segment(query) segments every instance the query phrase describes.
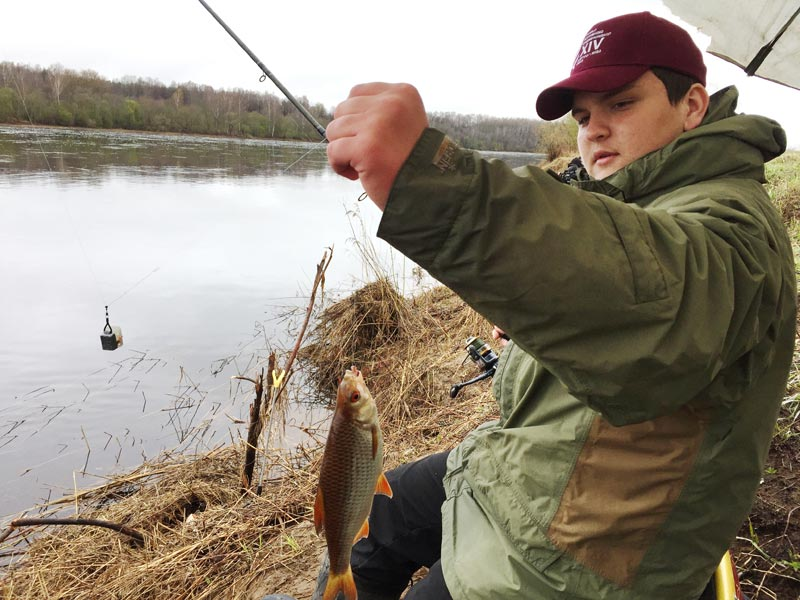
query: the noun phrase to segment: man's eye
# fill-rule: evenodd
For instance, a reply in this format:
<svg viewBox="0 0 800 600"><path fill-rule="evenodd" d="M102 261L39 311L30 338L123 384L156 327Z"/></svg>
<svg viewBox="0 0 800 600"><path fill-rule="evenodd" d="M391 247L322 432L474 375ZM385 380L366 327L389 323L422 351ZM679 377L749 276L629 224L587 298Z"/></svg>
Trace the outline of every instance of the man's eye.
<svg viewBox="0 0 800 600"><path fill-rule="evenodd" d="M576 122L579 126L583 126L587 124L589 120L588 114L584 116L574 117Z"/></svg>
<svg viewBox="0 0 800 600"><path fill-rule="evenodd" d="M622 100L624 101L619 101L614 103L612 107L615 110L623 110L631 105L634 102L631 100Z"/></svg>

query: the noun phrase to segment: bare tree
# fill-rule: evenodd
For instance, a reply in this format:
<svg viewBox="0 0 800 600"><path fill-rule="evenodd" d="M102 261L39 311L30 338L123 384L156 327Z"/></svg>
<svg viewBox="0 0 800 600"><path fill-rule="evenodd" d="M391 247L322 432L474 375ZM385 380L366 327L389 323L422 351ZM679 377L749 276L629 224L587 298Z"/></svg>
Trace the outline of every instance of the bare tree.
<svg viewBox="0 0 800 600"><path fill-rule="evenodd" d="M57 106L60 106L61 102L61 95L69 72L60 64L56 63L56 64L51 65L47 71L47 77L51 87L52 94Z"/></svg>
<svg viewBox="0 0 800 600"><path fill-rule="evenodd" d="M171 97L171 101L172 101L176 109L180 109L184 102L185 93L182 87L177 87L173 93Z"/></svg>

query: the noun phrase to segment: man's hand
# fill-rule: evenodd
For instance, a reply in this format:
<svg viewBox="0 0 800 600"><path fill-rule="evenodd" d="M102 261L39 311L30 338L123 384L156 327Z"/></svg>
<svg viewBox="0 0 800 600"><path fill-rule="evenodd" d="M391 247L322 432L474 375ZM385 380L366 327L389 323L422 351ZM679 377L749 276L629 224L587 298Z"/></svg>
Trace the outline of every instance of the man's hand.
<svg viewBox="0 0 800 600"><path fill-rule="evenodd" d="M492 337L496 342L497 340L502 348L508 343L509 339L508 335L500 328L497 326L493 326L492 335L491 333Z"/></svg>
<svg viewBox="0 0 800 600"><path fill-rule="evenodd" d="M380 209L384 209L392 185L400 169L428 124L424 106L417 90L409 84L369 83L358 85L352 89L348 98L336 107L333 120L326 129L328 160L335 172L352 180L359 179L366 193Z"/></svg>

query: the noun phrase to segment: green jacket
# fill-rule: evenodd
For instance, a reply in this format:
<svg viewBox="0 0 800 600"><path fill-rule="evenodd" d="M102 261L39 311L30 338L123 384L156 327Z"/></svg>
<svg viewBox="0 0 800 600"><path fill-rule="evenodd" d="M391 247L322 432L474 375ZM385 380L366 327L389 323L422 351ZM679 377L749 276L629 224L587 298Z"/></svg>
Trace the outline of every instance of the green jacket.
<svg viewBox="0 0 800 600"><path fill-rule="evenodd" d="M763 117L735 115L737 90L730 88L715 94L704 124L602 181L588 180L567 186L535 166L514 170L459 148L437 130L426 130L396 179L378 233L512 336L494 379L493 389L502 417L473 431L450 455L443 512L442 564L449 589L456 599L696 599L748 513L757 488L787 379L795 335L795 276L792 250L782 222L763 188L765 163L785 150L785 134L778 124Z"/></svg>

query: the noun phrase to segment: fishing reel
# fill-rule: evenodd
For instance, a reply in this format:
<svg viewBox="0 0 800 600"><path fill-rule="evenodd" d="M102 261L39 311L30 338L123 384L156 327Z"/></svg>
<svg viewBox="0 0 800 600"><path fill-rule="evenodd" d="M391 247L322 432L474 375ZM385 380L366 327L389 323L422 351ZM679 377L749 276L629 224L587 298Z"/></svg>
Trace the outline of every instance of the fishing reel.
<svg viewBox="0 0 800 600"><path fill-rule="evenodd" d="M465 347L468 357L476 363L482 371L481 374L465 382L455 384L451 387L449 395L454 399L462 388L493 376L496 370L499 357L486 342L476 336L472 336L466 340Z"/></svg>

